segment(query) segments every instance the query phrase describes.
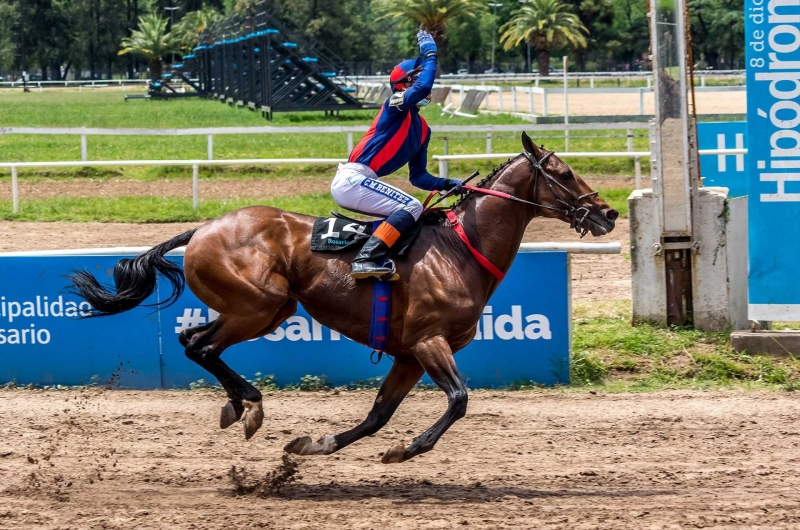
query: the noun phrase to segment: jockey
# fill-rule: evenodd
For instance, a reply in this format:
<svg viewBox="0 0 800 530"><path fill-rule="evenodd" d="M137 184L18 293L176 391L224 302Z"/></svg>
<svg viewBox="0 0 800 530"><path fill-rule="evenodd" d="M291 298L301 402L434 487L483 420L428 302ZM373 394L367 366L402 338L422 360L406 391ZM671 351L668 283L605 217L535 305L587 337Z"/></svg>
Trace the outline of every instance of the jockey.
<svg viewBox="0 0 800 530"><path fill-rule="evenodd" d="M432 131L419 113L420 108L429 103L437 67L437 48L431 34L420 30L417 37L421 55L416 59L408 59L395 66L389 77L393 93L383 105L368 131L351 153L347 164L340 164L331 187L332 197L338 205L351 211L387 218L374 232L352 263L352 276L357 279L373 277L391 280L399 279L393 262L387 257L391 247L419 218L423 209L420 201L394 186L378 181L382 177L391 174L408 163L410 183L427 191L460 188L460 181L433 177L427 170L427 151ZM386 257L384 265L379 263Z"/></svg>

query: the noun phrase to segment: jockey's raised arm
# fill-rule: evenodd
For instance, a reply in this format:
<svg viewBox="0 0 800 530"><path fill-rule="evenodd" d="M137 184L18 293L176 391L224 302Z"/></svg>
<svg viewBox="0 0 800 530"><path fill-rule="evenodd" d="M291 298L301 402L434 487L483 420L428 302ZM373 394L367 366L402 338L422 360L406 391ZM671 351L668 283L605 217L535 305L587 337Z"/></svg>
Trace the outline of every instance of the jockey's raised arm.
<svg viewBox="0 0 800 530"><path fill-rule="evenodd" d="M387 258L391 248L404 232L410 228L422 213L422 204L414 196L378 179L394 173L407 164L409 168L409 179L412 185L428 191L460 188L460 181L435 177L427 171L427 156L431 130L420 114L420 109L429 103L437 69L437 47L431 35L421 30L417 35L420 52L419 58L402 61L392 70L389 79L393 94L383 104L369 130L350 154L347 164L341 164L331 187L332 196L338 205L357 212L386 218L366 243L352 263L352 276L357 279L372 277L388 280L398 280L393 262Z"/></svg>

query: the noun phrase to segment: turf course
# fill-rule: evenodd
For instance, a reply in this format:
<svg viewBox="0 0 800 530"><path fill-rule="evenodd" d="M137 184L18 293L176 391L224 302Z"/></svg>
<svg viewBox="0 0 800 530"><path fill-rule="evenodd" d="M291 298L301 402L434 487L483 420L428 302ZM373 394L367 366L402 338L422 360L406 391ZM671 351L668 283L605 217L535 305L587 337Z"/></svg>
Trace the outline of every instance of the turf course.
<svg viewBox="0 0 800 530"><path fill-rule="evenodd" d="M0 218L25 220L110 221L146 222L199 220L215 217L232 209L251 204L266 204L317 215L327 213L333 204L326 193L299 194L292 197L260 197L247 195L247 184L243 183L241 197L230 200L202 199L199 212L192 211L190 199L158 197L158 182L167 179L188 181L191 177L191 167L111 167L107 168L35 169L19 170L20 181L43 186L54 180L70 182L135 180L153 182L153 197L71 198L26 199L23 193L20 214L12 214L10 194L0 198ZM0 127L183 128L198 127L261 126L269 124L257 113L235 109L211 100L188 99L167 101L139 100L124 102L122 90L112 89L79 92L71 89L53 89L41 92L0 91ZM253 158L347 158L347 139L344 133L318 134L215 135L214 142L214 159ZM206 136L88 136L89 160L162 159L206 159ZM80 160L80 136L26 135L0 135L0 161L43 161ZM574 161L573 167L589 180L603 179L604 192L614 207L627 214L626 201L633 173L633 161L620 159L583 159ZM203 180L251 181L255 179L330 179L335 171L335 165L283 165L240 168L222 167L201 171ZM325 117L321 112L277 114L271 126L369 125L376 111L345 112L340 117ZM430 108L423 114L434 130L429 155L443 154L443 140L436 132L437 124L466 125L526 123L510 116L483 115L476 119L441 117L437 108ZM625 150L626 140L621 130L572 132L570 150ZM485 135L451 135L449 139L449 153L485 153ZM454 162L450 166L451 177L468 174L476 168L486 175L499 161ZM518 134L493 137L493 151L517 153L520 149ZM564 150L563 132L550 131L533 137L549 149ZM641 137L635 138L634 149L647 150L647 139L640 130ZM5 187L11 178L9 170L0 170L0 187ZM432 161L428 167L435 175L439 170ZM580 138L579 134L592 134L601 138Z"/></svg>

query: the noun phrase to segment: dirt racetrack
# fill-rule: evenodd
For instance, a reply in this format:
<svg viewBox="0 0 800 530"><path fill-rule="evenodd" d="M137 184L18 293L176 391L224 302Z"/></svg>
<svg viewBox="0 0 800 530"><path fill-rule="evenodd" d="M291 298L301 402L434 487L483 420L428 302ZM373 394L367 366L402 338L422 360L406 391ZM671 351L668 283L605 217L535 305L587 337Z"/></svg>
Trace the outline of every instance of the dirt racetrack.
<svg viewBox="0 0 800 530"><path fill-rule="evenodd" d="M329 528L543 528L564 529L605 528L800 528L800 393L676 392L619 395L473 391L467 417L457 423L431 452L403 464L381 465L379 456L397 441L409 442L442 414L446 400L441 392L413 392L384 430L329 457L299 457L299 479L272 497L232 496L231 466L244 467L252 476L263 476L279 464L283 446L298 435L319 436L348 429L361 420L371 406L373 392L279 393L265 395L265 426L247 443L238 424L223 432L216 426L224 395L216 392L143 392L90 390L76 391L0 391L0 528L96 529Z"/></svg>

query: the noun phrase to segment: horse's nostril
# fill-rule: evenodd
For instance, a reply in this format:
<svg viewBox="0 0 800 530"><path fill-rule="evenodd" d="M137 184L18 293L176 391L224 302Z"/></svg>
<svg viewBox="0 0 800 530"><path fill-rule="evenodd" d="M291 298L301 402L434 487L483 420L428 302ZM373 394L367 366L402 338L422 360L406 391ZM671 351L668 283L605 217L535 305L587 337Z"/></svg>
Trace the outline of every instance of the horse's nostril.
<svg viewBox="0 0 800 530"><path fill-rule="evenodd" d="M619 214L618 210L610 209L605 211L605 215L608 220L613 222L614 221L618 218Z"/></svg>

